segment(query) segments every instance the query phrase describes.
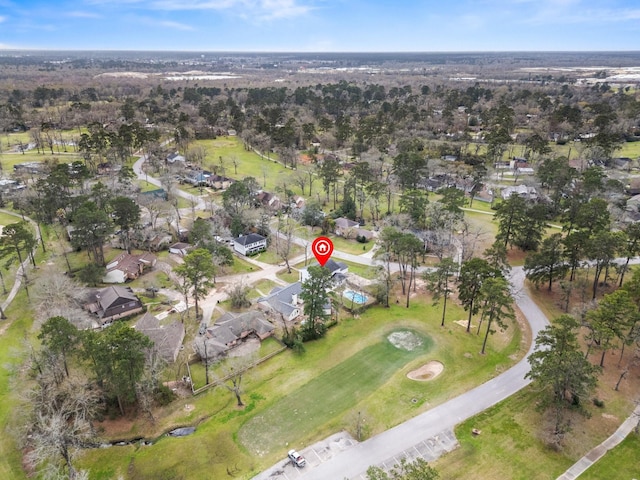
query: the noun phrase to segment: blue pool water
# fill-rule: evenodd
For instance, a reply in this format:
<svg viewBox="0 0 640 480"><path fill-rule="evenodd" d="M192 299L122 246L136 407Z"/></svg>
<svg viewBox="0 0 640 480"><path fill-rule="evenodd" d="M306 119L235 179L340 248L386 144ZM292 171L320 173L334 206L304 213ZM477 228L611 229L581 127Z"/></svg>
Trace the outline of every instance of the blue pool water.
<svg viewBox="0 0 640 480"><path fill-rule="evenodd" d="M347 290L343 293L346 298L354 303L359 304L365 304L368 300L367 296L357 292L351 290Z"/></svg>

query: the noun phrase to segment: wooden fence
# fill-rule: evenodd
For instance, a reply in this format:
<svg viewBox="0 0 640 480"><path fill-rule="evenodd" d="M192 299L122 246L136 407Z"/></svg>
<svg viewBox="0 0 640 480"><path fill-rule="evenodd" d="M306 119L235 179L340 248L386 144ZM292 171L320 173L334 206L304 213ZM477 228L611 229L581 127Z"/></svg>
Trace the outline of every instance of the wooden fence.
<svg viewBox="0 0 640 480"><path fill-rule="evenodd" d="M241 371L230 374L216 380L204 386L197 389L193 390L193 396L198 395L203 392L211 388L219 385L223 383L229 379L234 376L243 374L250 369L266 361L287 349L287 346L283 346L279 349L249 364L243 369Z"/></svg>

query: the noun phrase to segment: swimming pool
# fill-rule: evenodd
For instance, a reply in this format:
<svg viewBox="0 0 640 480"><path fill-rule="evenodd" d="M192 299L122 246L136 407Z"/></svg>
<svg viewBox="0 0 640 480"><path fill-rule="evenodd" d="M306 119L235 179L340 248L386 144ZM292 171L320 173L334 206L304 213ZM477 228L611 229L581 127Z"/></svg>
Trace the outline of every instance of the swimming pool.
<svg viewBox="0 0 640 480"><path fill-rule="evenodd" d="M357 304L361 305L366 303L368 299L367 296L361 293L350 290L346 290L343 295L349 300L356 304Z"/></svg>

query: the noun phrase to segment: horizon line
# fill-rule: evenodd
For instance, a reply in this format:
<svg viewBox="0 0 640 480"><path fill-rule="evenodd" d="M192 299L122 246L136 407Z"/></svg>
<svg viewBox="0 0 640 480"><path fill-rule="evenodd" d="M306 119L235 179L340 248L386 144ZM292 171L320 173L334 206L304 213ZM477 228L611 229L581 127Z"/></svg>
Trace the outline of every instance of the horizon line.
<svg viewBox="0 0 640 480"><path fill-rule="evenodd" d="M218 53L243 54L254 53L277 54L444 54L456 54L523 53L640 53L640 49L618 50L605 49L601 50L531 50L527 49L511 50L400 50L304 50L241 50L171 49L133 49L111 48L38 48L0 47L0 53L5 52L121 52L179 53Z"/></svg>

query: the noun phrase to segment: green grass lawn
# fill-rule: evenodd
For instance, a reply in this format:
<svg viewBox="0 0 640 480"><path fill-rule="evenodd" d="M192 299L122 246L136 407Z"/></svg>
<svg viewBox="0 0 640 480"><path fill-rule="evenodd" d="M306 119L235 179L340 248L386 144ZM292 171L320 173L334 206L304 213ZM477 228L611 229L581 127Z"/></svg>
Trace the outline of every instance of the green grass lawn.
<svg viewBox="0 0 640 480"><path fill-rule="evenodd" d="M586 480L617 479L631 479L640 477L640 464L638 460L638 456L640 451L640 436L632 432L623 442L613 449L606 453L604 457L582 474L580 478Z"/></svg>
<svg viewBox="0 0 640 480"><path fill-rule="evenodd" d="M300 447L344 429L354 431L354 414L362 412L371 435L387 429L488 379L514 362L508 357L521 354L519 332L512 325L505 334L491 335L488 355L479 356L482 338L464 333L464 328L451 322L465 317L464 312L454 304L448 311L446 328L439 328L440 312L427 298L414 298L409 309L394 305L390 308L373 307L356 318L344 319L321 340L305 344L306 351L302 356L286 350L243 377L246 407L238 411L231 393L220 387L196 397L174 402L159 419L157 425L139 425L126 431L121 438L146 431L157 432L178 425L198 424L196 435L178 439L162 437L151 447L122 447L87 451L82 455L81 464L92 467L92 478L115 478L119 472L129 478L227 478L227 467L238 478L247 479L285 456L285 443L297 440ZM299 404L307 396L324 394L327 383L350 375L358 385L359 395L347 384L332 384L343 393L330 397L333 409L311 403L304 405L308 416L286 435L285 428L261 448L262 455L254 455L241 440L265 434L271 427L254 418L291 415L290 394ZM410 329L431 340L420 353L402 354L390 350L385 338L391 332L399 329ZM410 381L405 374L431 359L437 359L445 363L445 373L428 383ZM384 359L372 370L372 361ZM367 377L363 387L359 375ZM312 424L313 428L306 427L304 423Z"/></svg>
<svg viewBox="0 0 640 480"><path fill-rule="evenodd" d="M390 343L387 338L381 337L378 342L360 351L334 367L327 370L279 400L244 424L238 433L239 442L253 454L257 455L274 454L283 450L288 443L299 444L312 438L329 418L340 416L368 397L388 381L390 377L410 361L428 352L433 344L430 338L417 334L422 343L420 347L412 351L401 350ZM297 375L297 369L292 365L291 375Z"/></svg>
<svg viewBox="0 0 640 480"><path fill-rule="evenodd" d="M262 158L254 152L245 150L241 140L235 137L222 137L212 140L201 140L194 143L205 148L208 153L204 162L204 168L211 171L215 170L221 175L220 156L223 160L224 175L238 180L248 177L254 177L261 187L270 192L275 192L277 187L284 185L283 181L291 176L293 171L285 168L277 162ZM301 190L289 180L286 187L299 195ZM232 159L237 159L237 169L233 164ZM272 159L277 157L272 154Z"/></svg>
<svg viewBox="0 0 640 480"><path fill-rule="evenodd" d="M603 409L596 408L591 404L586 407L592 415L589 419L575 415L572 419L572 430L565 437L562 449L558 450L550 446L545 439L545 432L549 431L552 421L549 415L538 412L535 408L538 392L530 386L482 413L458 425L455 430L460 445L458 449L442 457L434 464L443 478L470 478L487 479L502 478L527 480L556 478L591 449L611 434L630 410L630 403L620 396L607 401ZM634 478L630 476L604 473L621 467L621 472L637 472L638 463L630 457L617 456L618 461L607 459L600 474L584 477L593 479ZM612 390L609 386L602 386L603 395L609 395ZM471 433L474 428L482 432L477 437ZM624 448L638 445L637 439Z"/></svg>
<svg viewBox="0 0 640 480"><path fill-rule="evenodd" d="M24 341L31 337L32 317L29 311L29 304L23 289L21 290L6 312L8 319L0 321L0 329L4 328L8 321L12 323L0 337L0 401L2 405L0 412L0 425L4 434L0 436L0 478L7 479L20 479L27 478L22 468L22 453L19 449L14 435L17 431L17 424L22 417L20 406L22 401L14 383L16 379L16 370L25 358L26 354Z"/></svg>
<svg viewBox="0 0 640 480"><path fill-rule="evenodd" d="M227 275L232 275L252 272L260 268L250 263L238 256L234 255L233 260L233 265L223 267L219 273L220 276Z"/></svg>
<svg viewBox="0 0 640 480"><path fill-rule="evenodd" d="M460 444L459 448L437 460L433 465L439 471L442 478L463 478L486 479L503 478L513 480L519 479L524 480L555 478L574 462L561 453L555 452L546 446L535 434L537 427L535 420L538 416L532 408L534 401L530 392L521 391L503 402L464 422L456 427L455 432ZM483 432L476 437L470 432L475 428Z"/></svg>

